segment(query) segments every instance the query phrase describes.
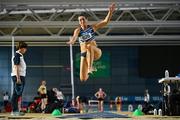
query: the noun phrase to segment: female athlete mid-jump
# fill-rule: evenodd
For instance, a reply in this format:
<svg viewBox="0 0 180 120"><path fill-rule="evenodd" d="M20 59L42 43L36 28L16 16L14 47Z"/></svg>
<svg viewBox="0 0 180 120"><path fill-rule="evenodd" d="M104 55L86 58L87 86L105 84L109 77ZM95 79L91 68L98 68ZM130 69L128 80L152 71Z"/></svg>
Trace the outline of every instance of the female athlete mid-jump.
<svg viewBox="0 0 180 120"><path fill-rule="evenodd" d="M79 24L80 26L75 29L74 32L73 36L71 38L67 43L68 44L74 44L77 38L79 37L80 48L81 52L80 73L80 79L81 81L85 81L87 80L89 76L88 74L91 74L94 70L93 65L93 61L97 60L101 57L102 53L101 49L97 47L97 45L95 39L95 33L98 29L103 27L107 25L110 20L115 9L115 5L116 4L112 3L109 8L109 11L105 19L97 23L92 25L88 25L87 20L85 17L86 16L79 16L78 18Z"/></svg>

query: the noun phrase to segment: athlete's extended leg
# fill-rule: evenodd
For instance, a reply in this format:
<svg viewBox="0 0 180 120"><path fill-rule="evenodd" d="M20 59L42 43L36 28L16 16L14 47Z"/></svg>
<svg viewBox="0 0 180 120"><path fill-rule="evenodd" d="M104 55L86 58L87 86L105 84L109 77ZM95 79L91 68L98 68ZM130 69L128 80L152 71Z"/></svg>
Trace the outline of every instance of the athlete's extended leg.
<svg viewBox="0 0 180 120"><path fill-rule="evenodd" d="M86 58L86 52L82 52L84 53L81 53L81 57L80 66L80 80L82 81L86 81L87 80L89 76L88 75L88 66Z"/></svg>
<svg viewBox="0 0 180 120"><path fill-rule="evenodd" d="M93 69L93 64L94 60L98 60L101 56L102 54L101 49L100 49L95 46L88 45L87 48L87 59L88 69L88 73L92 73Z"/></svg>
<svg viewBox="0 0 180 120"><path fill-rule="evenodd" d="M86 56L87 60L88 68L88 73L91 73L93 71L93 67L94 55L94 51L93 47L95 46L87 45L87 58Z"/></svg>

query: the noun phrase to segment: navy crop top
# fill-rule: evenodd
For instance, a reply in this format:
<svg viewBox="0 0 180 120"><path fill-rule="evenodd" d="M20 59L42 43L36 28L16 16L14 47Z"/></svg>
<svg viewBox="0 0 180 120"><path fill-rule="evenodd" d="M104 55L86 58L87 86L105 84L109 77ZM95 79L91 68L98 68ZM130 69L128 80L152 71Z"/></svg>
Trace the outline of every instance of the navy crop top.
<svg viewBox="0 0 180 120"><path fill-rule="evenodd" d="M95 33L93 29L89 24L88 27L86 30L84 30L81 28L80 27L79 39L79 43L86 42L90 41L95 40Z"/></svg>

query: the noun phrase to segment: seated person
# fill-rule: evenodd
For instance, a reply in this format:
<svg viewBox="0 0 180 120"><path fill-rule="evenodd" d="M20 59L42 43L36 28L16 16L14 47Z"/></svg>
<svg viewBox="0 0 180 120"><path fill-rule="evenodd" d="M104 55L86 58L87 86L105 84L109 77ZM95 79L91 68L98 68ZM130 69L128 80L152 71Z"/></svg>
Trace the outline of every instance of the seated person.
<svg viewBox="0 0 180 120"><path fill-rule="evenodd" d="M55 95L59 101L64 102L64 96L62 92L63 91L60 91L56 88L54 88L51 90L55 92Z"/></svg>
<svg viewBox="0 0 180 120"><path fill-rule="evenodd" d="M78 104L77 106L77 101L74 99L73 99L67 103L64 107L64 112L67 113L80 113L80 110Z"/></svg>
<svg viewBox="0 0 180 120"><path fill-rule="evenodd" d="M62 109L64 105L64 96L61 91L60 92L57 88L53 88L53 89L47 91L48 102L47 107L45 112L47 113L51 113L54 109L60 109L61 111L64 109Z"/></svg>

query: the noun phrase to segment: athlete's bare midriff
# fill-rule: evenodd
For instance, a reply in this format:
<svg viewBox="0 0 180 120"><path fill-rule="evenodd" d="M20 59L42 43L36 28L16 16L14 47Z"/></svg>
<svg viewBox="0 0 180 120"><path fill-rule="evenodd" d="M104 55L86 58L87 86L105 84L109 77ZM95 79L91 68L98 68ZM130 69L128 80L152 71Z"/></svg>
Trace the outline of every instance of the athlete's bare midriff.
<svg viewBox="0 0 180 120"><path fill-rule="evenodd" d="M96 41L94 40L86 42L80 43L81 54L82 52L86 52L87 50L87 46L89 45L93 46L97 46Z"/></svg>

